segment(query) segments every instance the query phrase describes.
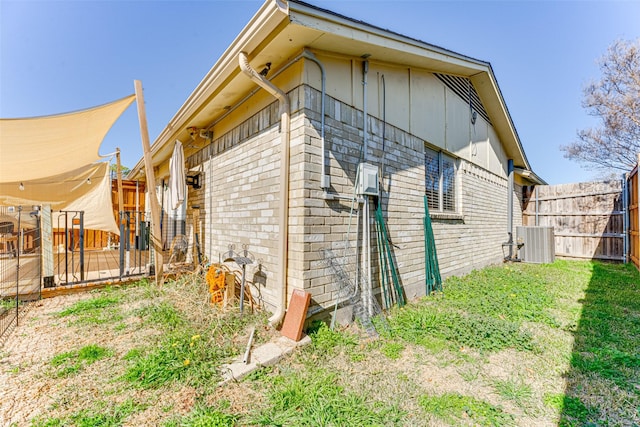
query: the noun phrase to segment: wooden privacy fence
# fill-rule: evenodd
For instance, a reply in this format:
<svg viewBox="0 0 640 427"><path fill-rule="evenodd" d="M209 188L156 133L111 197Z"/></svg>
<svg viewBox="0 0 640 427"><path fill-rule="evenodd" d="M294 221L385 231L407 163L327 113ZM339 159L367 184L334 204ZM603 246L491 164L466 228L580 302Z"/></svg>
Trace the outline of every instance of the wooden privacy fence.
<svg viewBox="0 0 640 427"><path fill-rule="evenodd" d="M638 165L630 172L627 180L629 221L629 251L630 259L640 270L640 219L639 212L640 191L638 177Z"/></svg>
<svg viewBox="0 0 640 427"><path fill-rule="evenodd" d="M624 184L622 180L541 186L536 186L524 199L523 225L532 226L554 226L555 246L555 255L562 257L625 261L625 208L623 190Z"/></svg>
<svg viewBox="0 0 640 427"><path fill-rule="evenodd" d="M122 180L124 207L118 207L117 182L114 178L112 181L112 202L114 218L119 219L119 211L136 212L144 212L145 208L145 184L137 181L127 180ZM84 229L84 247L88 250L100 250L109 246L119 244L119 236L100 230ZM56 224L54 224L53 237L53 243L55 248L57 248L66 241L79 242L79 229L74 230L72 236L65 236L65 228L56 228ZM131 244L135 244L135 231L140 225L135 223L139 220L139 216L133 215L128 217L130 224L127 228L130 232L129 239Z"/></svg>

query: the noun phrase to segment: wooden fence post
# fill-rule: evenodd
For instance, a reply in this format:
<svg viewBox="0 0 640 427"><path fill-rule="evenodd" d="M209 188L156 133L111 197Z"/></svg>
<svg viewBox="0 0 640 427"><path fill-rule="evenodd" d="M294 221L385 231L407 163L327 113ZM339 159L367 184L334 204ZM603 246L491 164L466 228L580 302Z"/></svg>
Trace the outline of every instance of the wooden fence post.
<svg viewBox="0 0 640 427"><path fill-rule="evenodd" d="M149 193L150 207L152 218L152 233L150 240L155 252L155 279L157 285L163 283L163 263L162 242L160 226L160 208L156 192L155 173L153 168L152 155L150 145L144 101L143 92L141 81L135 80L134 82L141 137L143 148L147 189Z"/></svg>

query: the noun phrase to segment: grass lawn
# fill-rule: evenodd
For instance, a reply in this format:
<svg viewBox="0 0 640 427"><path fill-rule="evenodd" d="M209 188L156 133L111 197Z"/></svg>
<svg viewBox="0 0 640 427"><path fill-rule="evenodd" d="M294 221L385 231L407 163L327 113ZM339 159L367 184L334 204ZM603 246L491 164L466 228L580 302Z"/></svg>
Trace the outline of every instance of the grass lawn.
<svg viewBox="0 0 640 427"><path fill-rule="evenodd" d="M315 322L307 329L313 344L298 350L274 367L265 367L241 381L219 386L221 364L244 351L250 327L257 325L257 345L278 335L266 326L266 314L239 316L237 312L222 312L208 305L204 279L193 276L158 288L146 282L94 292L60 310L43 314L34 308L11 339L29 341L37 333L55 336L50 349L25 362L11 356L13 345L2 350L0 382L4 382L3 399L30 399L30 404L20 410L3 406L0 415L17 426L300 426L627 426L640 425L640 273L631 265L559 260L550 265L507 264L475 271L464 277L446 279L444 292L392 309L379 339L369 339L354 327L331 331L325 323Z"/></svg>

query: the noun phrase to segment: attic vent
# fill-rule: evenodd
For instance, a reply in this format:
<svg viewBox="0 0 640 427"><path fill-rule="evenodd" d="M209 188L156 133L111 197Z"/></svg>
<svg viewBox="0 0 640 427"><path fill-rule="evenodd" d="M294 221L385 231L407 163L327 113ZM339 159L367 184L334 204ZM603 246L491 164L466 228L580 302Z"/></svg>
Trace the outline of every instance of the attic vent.
<svg viewBox="0 0 640 427"><path fill-rule="evenodd" d="M474 110L490 124L491 122L487 113L473 85L469 79L457 76L434 73L435 76L468 104L470 104Z"/></svg>

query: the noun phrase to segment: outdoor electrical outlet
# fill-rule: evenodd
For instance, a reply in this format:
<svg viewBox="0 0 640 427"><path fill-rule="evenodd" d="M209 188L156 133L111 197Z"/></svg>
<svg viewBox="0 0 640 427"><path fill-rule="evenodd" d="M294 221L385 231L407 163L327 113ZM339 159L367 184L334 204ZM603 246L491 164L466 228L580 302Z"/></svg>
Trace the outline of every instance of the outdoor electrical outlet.
<svg viewBox="0 0 640 427"><path fill-rule="evenodd" d="M327 175L322 177L321 188L326 189L330 188L330 176Z"/></svg>
<svg viewBox="0 0 640 427"><path fill-rule="evenodd" d="M359 173L359 180L357 184L358 191L358 195L378 196L379 194L378 167L374 165L367 163L361 163L358 165Z"/></svg>

